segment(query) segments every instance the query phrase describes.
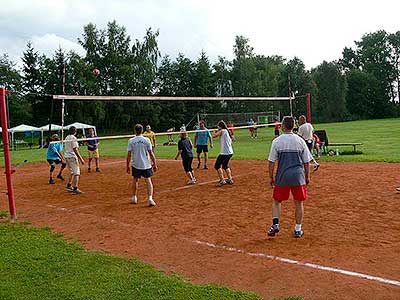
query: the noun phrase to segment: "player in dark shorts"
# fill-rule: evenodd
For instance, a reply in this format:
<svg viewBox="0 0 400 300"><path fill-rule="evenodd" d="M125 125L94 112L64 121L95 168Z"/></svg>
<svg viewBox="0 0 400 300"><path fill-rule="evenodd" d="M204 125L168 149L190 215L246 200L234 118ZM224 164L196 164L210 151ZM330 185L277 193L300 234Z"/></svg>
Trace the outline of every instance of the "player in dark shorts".
<svg viewBox="0 0 400 300"><path fill-rule="evenodd" d="M50 175L49 184L55 184L55 182L53 178L53 173L55 169L55 165L61 164L61 168L57 176L57 178L64 181L65 180L63 176L62 177L62 173L66 166L66 163L64 158L62 154L62 143L57 143L53 144L49 144L46 158L50 166ZM52 141L59 141L59 136L55 133L52 137Z"/></svg>
<svg viewBox="0 0 400 300"><path fill-rule="evenodd" d="M208 161L208 145L210 142L210 147L213 148L213 143L212 136L210 132L205 126L205 122L206 121L202 120L199 123L199 129L198 127L199 132L196 132L194 142L196 148L198 163L197 168L200 168L201 164L201 154L203 151L204 155L204 169L208 169L207 163Z"/></svg>
<svg viewBox="0 0 400 300"><path fill-rule="evenodd" d="M193 146L191 141L187 135L187 133L185 129L181 127L180 135L181 139L178 143L178 152L175 158L176 161L180 155L182 158L182 162L184 170L189 180L187 183L189 185L195 184L196 180L192 166L193 157L193 153L192 150Z"/></svg>

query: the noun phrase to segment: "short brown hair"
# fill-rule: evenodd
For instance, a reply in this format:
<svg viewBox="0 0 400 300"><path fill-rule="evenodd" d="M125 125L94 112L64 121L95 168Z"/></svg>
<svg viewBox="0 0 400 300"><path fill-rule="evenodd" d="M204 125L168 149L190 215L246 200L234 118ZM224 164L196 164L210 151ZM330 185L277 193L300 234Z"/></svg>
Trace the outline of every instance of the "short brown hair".
<svg viewBox="0 0 400 300"><path fill-rule="evenodd" d="M291 116L285 116L282 121L282 125L283 124L285 125L286 129L291 130L293 129L294 125L294 118Z"/></svg>
<svg viewBox="0 0 400 300"><path fill-rule="evenodd" d="M139 135L137 134L142 134L143 132L143 126L140 124L136 124L134 128L136 134Z"/></svg>

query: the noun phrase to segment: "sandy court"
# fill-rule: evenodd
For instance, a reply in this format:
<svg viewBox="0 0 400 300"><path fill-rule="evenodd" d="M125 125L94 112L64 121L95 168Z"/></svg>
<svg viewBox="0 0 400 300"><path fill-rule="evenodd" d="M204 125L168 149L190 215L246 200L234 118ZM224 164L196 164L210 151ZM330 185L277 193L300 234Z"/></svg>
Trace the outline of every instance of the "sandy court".
<svg viewBox="0 0 400 300"><path fill-rule="evenodd" d="M49 226L71 239L78 240L88 249L103 250L116 255L133 256L150 263L163 270L182 274L197 283L214 283L257 293L267 299L291 295L300 295L307 299L400 299L400 286L312 268L269 258L268 255L361 273L399 282L400 278L400 194L394 193L394 187L400 183L399 164L371 163L325 163L318 172L312 175L308 201L305 208L304 237L300 239L293 238L294 208L292 201L285 202L282 210L281 231L276 238L268 238L266 232L271 222L271 190L268 186L267 165L265 161L231 161L235 182L234 186L215 187L217 177L214 170L195 170L199 185L185 186L185 178L180 161L159 161L159 170L154 177L156 207L147 207L144 181L140 185L139 205L129 204L131 176L125 173L125 163L123 159L102 158L102 173L88 173L83 169L80 187L86 194L73 196L65 190L65 184L59 181L53 186L48 185L48 166L44 163L29 164L21 168L14 174L15 190L19 220L28 220L37 226ZM7 199L4 192L1 197L0 209L7 210Z"/></svg>

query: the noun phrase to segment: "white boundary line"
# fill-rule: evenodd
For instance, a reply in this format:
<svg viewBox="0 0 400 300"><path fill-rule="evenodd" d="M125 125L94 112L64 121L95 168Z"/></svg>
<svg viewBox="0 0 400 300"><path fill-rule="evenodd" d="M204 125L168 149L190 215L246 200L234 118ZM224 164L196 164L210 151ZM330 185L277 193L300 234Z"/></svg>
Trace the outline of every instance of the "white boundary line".
<svg viewBox="0 0 400 300"><path fill-rule="evenodd" d="M267 254L261 253L247 252L247 251L229 246L219 245L208 242L197 240L189 240L191 239L183 239L189 241L193 243L211 248L224 250L230 252L244 254L253 257L257 257L264 258L289 264L330 272L337 273L358 278L365 279L378 282L396 286L400 287L400 281L385 278L362 273L331 267L310 263L295 260ZM71 209L66 208L62 207L58 207L53 205L45 205L48 207L59 211L66 212L73 212L82 208L91 207L89 206L83 206ZM101 220L119 224L125 227L131 227L131 224L115 220L111 218L107 217L95 216L100 218ZM80 212L79 211L76 213L83 215L89 215L93 216L93 214Z"/></svg>
<svg viewBox="0 0 400 300"><path fill-rule="evenodd" d="M360 278L392 285L399 286L400 288L400 281L385 278L346 270L337 268L324 266L316 264L303 262L286 258L270 255L263 253L254 253L228 246L218 245L212 243L196 240L193 241L193 243L211 248L226 250L224 251L239 253L254 257L259 257L282 262L284 263L306 267L325 271L330 272L338 273L354 277Z"/></svg>

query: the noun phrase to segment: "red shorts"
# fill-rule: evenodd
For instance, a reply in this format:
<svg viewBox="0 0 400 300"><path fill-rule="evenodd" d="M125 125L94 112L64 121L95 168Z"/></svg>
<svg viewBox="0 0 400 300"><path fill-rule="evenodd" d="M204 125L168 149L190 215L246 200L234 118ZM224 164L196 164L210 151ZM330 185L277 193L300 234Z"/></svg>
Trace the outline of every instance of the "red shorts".
<svg viewBox="0 0 400 300"><path fill-rule="evenodd" d="M284 201L289 199L290 190L291 192L294 200L299 201L305 201L307 198L307 192L306 185L302 185L304 186L289 186L283 187L279 186L275 186L273 190L273 199L277 201Z"/></svg>

